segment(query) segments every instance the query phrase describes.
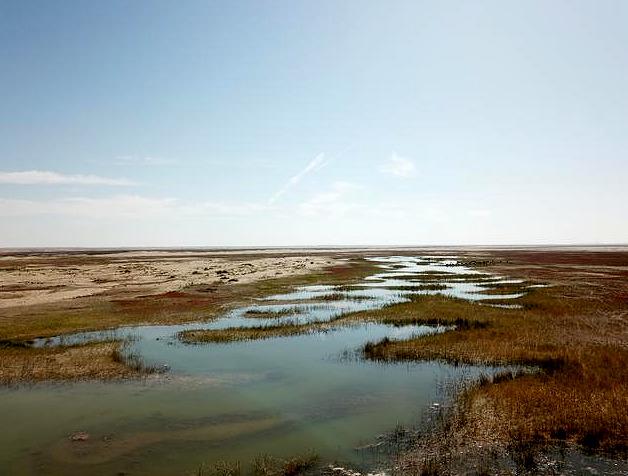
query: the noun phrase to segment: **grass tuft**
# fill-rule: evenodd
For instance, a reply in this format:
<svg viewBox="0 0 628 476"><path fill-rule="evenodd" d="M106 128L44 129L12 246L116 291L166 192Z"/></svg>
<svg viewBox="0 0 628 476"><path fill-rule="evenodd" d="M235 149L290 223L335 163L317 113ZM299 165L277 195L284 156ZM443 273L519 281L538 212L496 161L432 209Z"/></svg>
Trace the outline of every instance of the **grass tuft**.
<svg viewBox="0 0 628 476"><path fill-rule="evenodd" d="M293 336L313 332L314 330L323 331L323 329L311 324L302 324L284 323L279 325L269 326L240 327L221 329L210 329L182 331L177 334L177 338L183 342L188 344L199 343L227 343L239 341L257 340L278 337Z"/></svg>
<svg viewBox="0 0 628 476"><path fill-rule="evenodd" d="M277 458L266 455L260 455L254 459L252 467L252 472L254 476L296 476L304 473L312 469L317 465L319 458L314 452L308 454L285 459Z"/></svg>

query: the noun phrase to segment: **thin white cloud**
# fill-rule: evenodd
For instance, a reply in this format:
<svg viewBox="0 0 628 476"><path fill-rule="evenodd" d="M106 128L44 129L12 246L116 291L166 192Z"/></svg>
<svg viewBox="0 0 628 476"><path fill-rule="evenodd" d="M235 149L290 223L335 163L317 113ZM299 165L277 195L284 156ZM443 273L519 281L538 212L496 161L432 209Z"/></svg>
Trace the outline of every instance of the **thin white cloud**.
<svg viewBox="0 0 628 476"><path fill-rule="evenodd" d="M145 217L159 215L172 208L176 201L172 199L156 199L132 195L121 195L113 197L97 198L76 197L47 200L34 200L0 199L0 216L64 215L95 218L114 217L126 218Z"/></svg>
<svg viewBox="0 0 628 476"><path fill-rule="evenodd" d="M122 156L118 156L113 161L119 165L135 165L152 166L171 165L176 163L176 160L162 157L129 155Z"/></svg>
<svg viewBox="0 0 628 476"><path fill-rule="evenodd" d="M30 170L31 171L5 172L0 171L0 184L31 185L96 185L119 186L129 186L136 185L136 183L127 179L121 178L110 178L93 175L71 175L48 171Z"/></svg>
<svg viewBox="0 0 628 476"><path fill-rule="evenodd" d="M268 202L271 204L275 203L278 199L288 191L296 186L300 182L302 181L305 176L325 166L327 162L323 153L321 153L308 163L305 168L295 175L290 178L276 193L271 196Z"/></svg>
<svg viewBox="0 0 628 476"><path fill-rule="evenodd" d="M315 195L313 197L299 205L299 210L302 215L341 215L357 208L358 204L350 200L351 193L359 189L360 187L352 183L340 181L333 183L330 189Z"/></svg>
<svg viewBox="0 0 628 476"><path fill-rule="evenodd" d="M388 159L380 168L380 172L400 178L408 178L413 177L416 173L416 167L413 161L407 158L400 156L393 152Z"/></svg>
<svg viewBox="0 0 628 476"><path fill-rule="evenodd" d="M211 202L189 203L185 203L177 202L176 209L178 214L192 216L215 216L232 217L245 216L269 210L268 206L255 203L245 202L237 202L233 203L227 202Z"/></svg>
<svg viewBox="0 0 628 476"><path fill-rule="evenodd" d="M167 218L223 216L225 217L244 216L267 209L265 206L249 203L199 202L186 202L172 198L156 198L133 195L118 195L112 197L96 198L76 197L47 200L0 199L0 216L11 217L46 215L56 215L93 218L132 219L139 219L159 217Z"/></svg>

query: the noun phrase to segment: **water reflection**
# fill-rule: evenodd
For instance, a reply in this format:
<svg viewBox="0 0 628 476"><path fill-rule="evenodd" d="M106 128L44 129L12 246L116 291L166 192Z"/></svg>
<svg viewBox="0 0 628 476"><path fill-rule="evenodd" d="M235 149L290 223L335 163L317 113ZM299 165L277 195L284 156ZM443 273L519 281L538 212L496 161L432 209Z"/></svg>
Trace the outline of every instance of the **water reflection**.
<svg viewBox="0 0 628 476"><path fill-rule="evenodd" d="M398 423L415 424L424 410L443 399L442 387L447 381L474 377L492 368L451 366L440 363L386 364L364 361L356 351L367 342L385 338L402 339L446 330L441 327L413 325L399 327L375 323L333 324L327 332L225 344L184 345L177 340L176 333L187 330L276 325L283 322L305 323L333 322L348 313L380 308L409 300L412 295L443 295L476 301L488 298L504 300L518 297L522 294L479 294L501 283L514 283L461 265L453 257L392 257L372 258L382 270L356 284L301 286L291 292L260 299L256 305L235 309L216 321L170 326L136 326L104 332L89 332L35 341L37 346L54 346L116 338L130 338L129 351L139 354L149 363L170 368L168 375L150 382L88 383L57 387L39 385L29 389L0 391L0 418L14 433L0 435L0 467L22 474L110 474L123 471L135 474L180 474L217 459L247 462L260 453L288 455L314 449L323 458L367 466L376 465L373 454L355 450L372 444L378 434L391 430ZM90 432L90 440L81 445L68 441L68 435L77 430Z"/></svg>

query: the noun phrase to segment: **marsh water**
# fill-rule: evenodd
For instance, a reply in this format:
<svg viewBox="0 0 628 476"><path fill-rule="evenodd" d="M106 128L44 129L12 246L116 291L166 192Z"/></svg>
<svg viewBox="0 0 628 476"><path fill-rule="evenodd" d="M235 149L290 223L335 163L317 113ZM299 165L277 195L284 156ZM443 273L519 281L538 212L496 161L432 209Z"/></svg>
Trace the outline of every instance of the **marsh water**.
<svg viewBox="0 0 628 476"><path fill-rule="evenodd" d="M411 325L400 327L371 323L333 325L335 320L351 312L380 308L405 301L413 294L442 294L469 300L514 298L520 294L481 294L493 285L509 281L472 270L447 257L386 257L373 259L382 269L357 284L301 286L292 292L260 299L255 306L237 309L216 320L185 325L128 327L109 332L84 333L37 341L34 345L47 346L65 345L114 337L128 340L127 352L140 356L146 363L168 371L145 380L107 383L42 384L0 390L0 474L193 474L203 464L209 466L219 460L241 462L244 469L255 456L265 453L279 457L314 452L324 461L345 463L365 470L386 465L386 447L377 436L393 431L397 425L413 426L419 424L423 415L445 399L443 388L453 381L472 378L495 369L483 367L458 367L437 363L381 363L364 360L359 352L365 343L386 337L397 340L447 330L443 328ZM302 324L329 320L331 327L324 332L231 343L183 344L176 335L184 330L275 325L286 322ZM70 437L78 431L90 434L86 441L72 441Z"/></svg>

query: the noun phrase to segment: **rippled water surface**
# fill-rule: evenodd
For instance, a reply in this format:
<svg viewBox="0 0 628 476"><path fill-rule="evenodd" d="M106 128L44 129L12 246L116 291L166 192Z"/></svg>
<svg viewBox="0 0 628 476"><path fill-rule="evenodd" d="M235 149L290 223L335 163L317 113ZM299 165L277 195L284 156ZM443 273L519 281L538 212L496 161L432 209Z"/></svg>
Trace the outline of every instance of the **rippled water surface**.
<svg viewBox="0 0 628 476"><path fill-rule="evenodd" d="M111 337L134 338L129 350L142 356L148 363L169 369L166 376L142 382L41 385L0 391L0 468L15 474L192 474L202 464L222 460L247 462L260 453L287 456L312 450L325 459L368 466L378 464L374 454L356 449L371 444L379 434L393 430L396 424L413 425L433 403L442 398L441 384L464 375L467 379L489 368L462 368L434 363L406 364L382 364L360 360L358 350L367 342L384 338L399 339L445 330L426 326L396 327L378 324L338 325L328 332L227 344L186 345L177 341L176 334L182 330L276 324L283 321L301 324L318 321L332 321L350 312L375 309L407 300L410 294L441 294L475 301L489 297L478 293L497 283L511 282L466 268L450 258L387 257L374 259L382 270L357 284L338 286L315 285L296 288L293 292L261 299L256 306L236 309L220 319L206 323L172 326L147 326L123 328L111 333L85 333L38 341L36 345L62 345ZM89 432L89 441L71 442L67 436L78 431ZM427 275L431 284L442 284L445 289L425 289ZM521 296L517 294L490 295L499 300ZM257 317L269 312L281 312L280 317Z"/></svg>

